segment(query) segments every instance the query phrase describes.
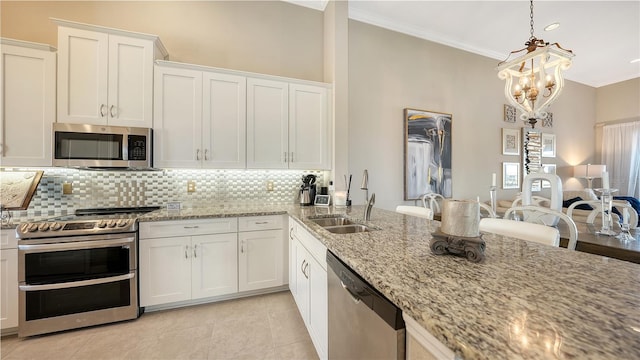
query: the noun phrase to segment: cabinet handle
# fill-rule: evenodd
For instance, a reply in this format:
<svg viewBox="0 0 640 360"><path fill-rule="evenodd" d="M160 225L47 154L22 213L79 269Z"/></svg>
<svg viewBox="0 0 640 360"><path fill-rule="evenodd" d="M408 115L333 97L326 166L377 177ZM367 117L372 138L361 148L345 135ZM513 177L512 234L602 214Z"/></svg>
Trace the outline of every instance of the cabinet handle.
<svg viewBox="0 0 640 360"><path fill-rule="evenodd" d="M113 105L111 105L109 111L109 113L112 118L116 117L117 113L115 116L114 113L115 106Z"/></svg>
<svg viewBox="0 0 640 360"><path fill-rule="evenodd" d="M261 225L270 223L267 221L261 221L259 222L255 222L256 225Z"/></svg>
<svg viewBox="0 0 640 360"><path fill-rule="evenodd" d="M106 106L105 104L101 104L99 110L100 115L101 117L105 117L106 116L105 109L106 111Z"/></svg>
<svg viewBox="0 0 640 360"><path fill-rule="evenodd" d="M188 251L189 247L187 244L185 247L185 259L188 259Z"/></svg>
<svg viewBox="0 0 640 360"><path fill-rule="evenodd" d="M309 263L307 262L304 268L303 274L304 274L307 279L309 279L309 276L306 270L308 269L309 265Z"/></svg>
<svg viewBox="0 0 640 360"><path fill-rule="evenodd" d="M285 150L284 155L284 161L286 164L287 160L287 156L288 154Z"/></svg>
<svg viewBox="0 0 640 360"><path fill-rule="evenodd" d="M194 245L193 253L193 257L196 258L197 258L197 245L198 244Z"/></svg>
<svg viewBox="0 0 640 360"><path fill-rule="evenodd" d="M293 163L294 161L294 154L292 151L290 154L290 162Z"/></svg>
<svg viewBox="0 0 640 360"><path fill-rule="evenodd" d="M205 149L204 152L204 160L208 160L207 161L209 160L208 155L208 149Z"/></svg>
<svg viewBox="0 0 640 360"><path fill-rule="evenodd" d="M242 240L241 243L241 253L244 253L244 248L245 240Z"/></svg>
<svg viewBox="0 0 640 360"><path fill-rule="evenodd" d="M187 229L196 229L200 227L196 225L197 226L185 226L182 228Z"/></svg>
<svg viewBox="0 0 640 360"><path fill-rule="evenodd" d="M301 265L301 271L305 277L306 278L308 279L307 273L306 275L304 268L305 269L306 260L303 260L302 264Z"/></svg>
<svg viewBox="0 0 640 360"><path fill-rule="evenodd" d="M292 241L293 241L293 234L292 236L293 227L290 227L289 236Z"/></svg>
<svg viewBox="0 0 640 360"><path fill-rule="evenodd" d="M196 160L200 160L200 149L197 149L196 156Z"/></svg>

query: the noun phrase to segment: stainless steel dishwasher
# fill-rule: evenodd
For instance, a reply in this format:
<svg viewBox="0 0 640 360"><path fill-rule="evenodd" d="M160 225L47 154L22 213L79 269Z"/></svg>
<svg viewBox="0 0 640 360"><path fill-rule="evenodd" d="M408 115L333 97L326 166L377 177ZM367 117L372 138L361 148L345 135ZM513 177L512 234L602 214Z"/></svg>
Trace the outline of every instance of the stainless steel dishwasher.
<svg viewBox="0 0 640 360"><path fill-rule="evenodd" d="M405 359L405 326L402 316L401 310L387 299L333 254L327 251L328 305L328 317L329 339L328 344L329 360L349 359Z"/></svg>

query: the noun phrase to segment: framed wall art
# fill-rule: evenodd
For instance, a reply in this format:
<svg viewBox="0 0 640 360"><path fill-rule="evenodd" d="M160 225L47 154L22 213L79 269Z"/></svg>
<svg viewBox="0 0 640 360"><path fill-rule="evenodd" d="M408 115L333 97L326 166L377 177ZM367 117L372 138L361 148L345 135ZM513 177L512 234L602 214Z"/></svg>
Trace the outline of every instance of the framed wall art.
<svg viewBox="0 0 640 360"><path fill-rule="evenodd" d="M545 127L549 127L549 128L553 126L553 113L549 112L547 112L547 116L543 119L542 120L542 126Z"/></svg>
<svg viewBox="0 0 640 360"><path fill-rule="evenodd" d="M518 129L514 129L502 128L502 155L520 155L520 132Z"/></svg>
<svg viewBox="0 0 640 360"><path fill-rule="evenodd" d="M542 133L542 157L546 157L555 158L556 156L556 139L555 134Z"/></svg>
<svg viewBox="0 0 640 360"><path fill-rule="evenodd" d="M520 163L514 162L503 162L502 187L504 189L520 189Z"/></svg>
<svg viewBox="0 0 640 360"><path fill-rule="evenodd" d="M404 112L404 200L415 200L427 193L437 193L448 199L452 196L451 162L452 136L451 132L452 118L451 114L407 108Z"/></svg>
<svg viewBox="0 0 640 360"><path fill-rule="evenodd" d="M514 123L516 122L516 109L513 105L504 104L504 120L505 122Z"/></svg>

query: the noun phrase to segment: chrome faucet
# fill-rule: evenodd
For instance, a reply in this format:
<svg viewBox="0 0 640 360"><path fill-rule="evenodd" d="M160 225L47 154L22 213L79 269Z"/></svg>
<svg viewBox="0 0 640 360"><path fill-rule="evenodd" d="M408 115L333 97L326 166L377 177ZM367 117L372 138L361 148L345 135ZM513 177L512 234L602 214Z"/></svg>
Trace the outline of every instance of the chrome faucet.
<svg viewBox="0 0 640 360"><path fill-rule="evenodd" d="M369 221L371 216L371 212L372 208L375 203L375 193L372 193L372 194L368 201L366 207L365 205L364 218L365 221Z"/></svg>

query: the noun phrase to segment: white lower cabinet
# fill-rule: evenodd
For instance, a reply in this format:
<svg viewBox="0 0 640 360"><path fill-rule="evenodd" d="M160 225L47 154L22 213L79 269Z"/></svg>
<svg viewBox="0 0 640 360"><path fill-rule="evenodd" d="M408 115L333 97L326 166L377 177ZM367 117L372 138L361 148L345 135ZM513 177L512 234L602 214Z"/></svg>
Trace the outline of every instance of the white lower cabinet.
<svg viewBox="0 0 640 360"><path fill-rule="evenodd" d="M18 268L17 240L15 236L15 232L12 228L11 230L2 230L1 234L0 269L0 324L2 330L13 328L17 328L18 324L18 276L17 272Z"/></svg>
<svg viewBox="0 0 640 360"><path fill-rule="evenodd" d="M216 296L234 293L238 291L238 275L236 270L238 265L237 248L237 234L233 233L231 234L205 235L194 236L192 239L193 255L191 271L192 276L191 289L193 299Z"/></svg>
<svg viewBox="0 0 640 360"><path fill-rule="evenodd" d="M268 230L266 231L240 232L238 238L240 251L239 256L239 290L242 291L254 290L282 285L284 284L283 247L283 230Z"/></svg>
<svg viewBox="0 0 640 360"><path fill-rule="evenodd" d="M238 246L239 250L238 259L239 291L247 291L279 286L287 283L287 249L283 231L284 215L273 215L271 216L256 216L239 218Z"/></svg>
<svg viewBox="0 0 640 360"><path fill-rule="evenodd" d="M224 295L231 296L239 292L256 291L282 286L287 283L287 249L283 231L284 216L280 215L266 216L149 222L141 222L140 227L139 263L140 283L140 306L162 305L178 302L216 297Z"/></svg>
<svg viewBox="0 0 640 360"><path fill-rule="evenodd" d="M290 218L290 277L289 282L292 293L319 357L323 359L328 359L328 321L326 251L326 247L322 243L301 227L294 220Z"/></svg>
<svg viewBox="0 0 640 360"><path fill-rule="evenodd" d="M139 265L140 281L140 306L149 306L235 293L238 289L237 280L237 218L157 222L146 222L140 224L140 261Z"/></svg>

